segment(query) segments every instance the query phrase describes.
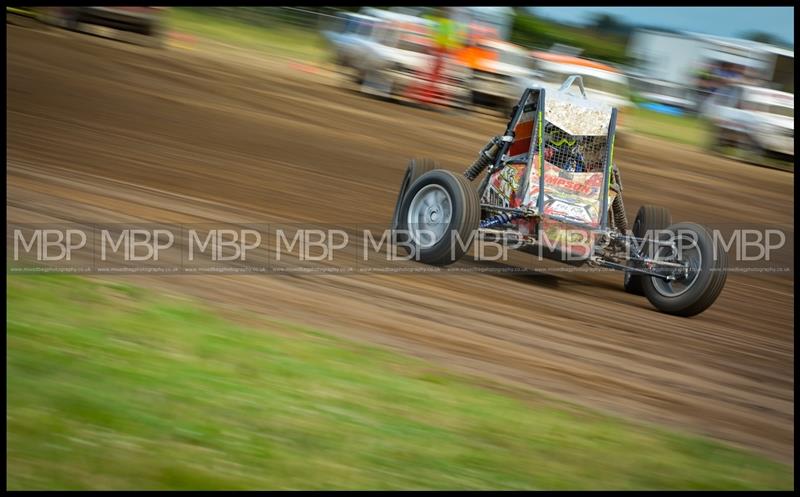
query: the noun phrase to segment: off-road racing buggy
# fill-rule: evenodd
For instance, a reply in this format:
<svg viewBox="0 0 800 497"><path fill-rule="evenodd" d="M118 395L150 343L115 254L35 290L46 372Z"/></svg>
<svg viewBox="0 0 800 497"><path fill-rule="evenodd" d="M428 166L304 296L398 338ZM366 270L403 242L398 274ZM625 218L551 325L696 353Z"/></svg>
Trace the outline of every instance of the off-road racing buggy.
<svg viewBox="0 0 800 497"><path fill-rule="evenodd" d="M526 88L513 110L504 134L491 139L462 176L440 168L430 159L412 159L402 181L392 225L395 244L413 254L420 262L435 265L448 265L463 257L474 240L504 241L514 248L571 264L623 270L625 291L644 296L661 312L683 316L697 315L713 304L723 288L727 276L725 254L703 225L685 222L673 224L668 209L651 205L641 206L630 230L622 196L621 174L613 162L617 110L603 103L587 100L581 77L572 75L556 92L533 86ZM576 81L582 95L575 95L570 90Z"/></svg>

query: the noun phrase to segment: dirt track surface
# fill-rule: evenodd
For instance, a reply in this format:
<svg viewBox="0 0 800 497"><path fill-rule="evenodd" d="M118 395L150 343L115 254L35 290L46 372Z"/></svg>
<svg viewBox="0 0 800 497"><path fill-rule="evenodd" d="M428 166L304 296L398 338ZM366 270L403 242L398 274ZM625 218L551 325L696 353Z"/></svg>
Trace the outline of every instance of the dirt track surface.
<svg viewBox="0 0 800 497"><path fill-rule="evenodd" d="M258 54L246 55L224 47L205 50L154 50L75 33L8 26L7 101L7 214L9 222L190 222L254 220L263 222L388 223L406 161L413 156L432 156L448 168L461 172L489 137L502 131L503 122L483 115L446 115L370 99L343 88L336 73ZM645 299L623 293L621 273L557 273L520 276L477 274L438 275L128 276L129 280L203 298L229 312L245 309L319 327L353 338L390 346L468 373L534 388L597 409L715 436L793 464L793 275L732 274L717 304L696 318L685 319L658 314ZM791 229L793 221L792 175L722 160L660 142L638 138L615 155L622 171L630 219L643 202L669 206L675 219L709 223L764 223ZM521 254L516 260L531 267L550 265Z"/></svg>

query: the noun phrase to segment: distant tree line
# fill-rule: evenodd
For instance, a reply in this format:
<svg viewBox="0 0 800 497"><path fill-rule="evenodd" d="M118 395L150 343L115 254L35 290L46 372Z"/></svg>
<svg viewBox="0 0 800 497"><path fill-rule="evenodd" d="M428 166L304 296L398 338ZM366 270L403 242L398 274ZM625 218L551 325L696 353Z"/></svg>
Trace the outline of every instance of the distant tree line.
<svg viewBox="0 0 800 497"><path fill-rule="evenodd" d="M510 41L528 47L547 48L557 43L583 49L582 56L590 58L604 60L612 63L625 64L630 62L626 52L627 41L634 27L620 21L613 16L606 14L598 14L587 27L575 27L544 19L521 9L517 8Z"/></svg>
<svg viewBox="0 0 800 497"><path fill-rule="evenodd" d="M770 33L759 31L750 31L742 34L741 37L749 40L789 49L793 49L793 44L792 44L781 38Z"/></svg>

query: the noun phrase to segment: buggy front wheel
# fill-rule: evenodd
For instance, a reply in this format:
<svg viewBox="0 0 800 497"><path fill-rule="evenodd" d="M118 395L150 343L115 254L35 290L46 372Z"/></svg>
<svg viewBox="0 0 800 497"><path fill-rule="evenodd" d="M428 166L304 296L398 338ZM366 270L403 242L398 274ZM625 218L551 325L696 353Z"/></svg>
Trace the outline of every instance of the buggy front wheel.
<svg viewBox="0 0 800 497"><path fill-rule="evenodd" d="M465 177L447 170L436 169L426 173L417 179L409 188L399 208L397 229L404 234L406 243L401 245L409 255L413 255L421 262L433 265L446 265L454 263L467 252L480 222L480 202L476 191Z"/></svg>
<svg viewBox="0 0 800 497"><path fill-rule="evenodd" d="M703 226L693 223L677 223L667 229L674 237L675 247L661 246L656 250L654 260L665 260L683 265L682 269L672 271L672 279L668 280L652 276L643 278L642 285L646 297L656 308L664 313L688 317L701 313L713 304L720 294L725 283L727 275L726 268L726 254L716 243L714 239Z"/></svg>
<svg viewBox="0 0 800 497"><path fill-rule="evenodd" d="M438 164L435 160L428 158L415 158L410 160L408 165L399 190L395 208L392 219L391 228L394 230L398 229L399 217L399 212L406 194L412 184L421 176L430 171L438 168Z"/></svg>

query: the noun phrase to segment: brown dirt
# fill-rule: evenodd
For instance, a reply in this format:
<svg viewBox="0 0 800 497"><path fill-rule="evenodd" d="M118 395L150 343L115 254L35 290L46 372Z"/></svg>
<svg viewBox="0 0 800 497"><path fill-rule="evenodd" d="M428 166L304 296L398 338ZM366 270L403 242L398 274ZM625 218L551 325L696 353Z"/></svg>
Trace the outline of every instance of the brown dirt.
<svg viewBox="0 0 800 497"><path fill-rule="evenodd" d="M344 88L340 76L330 70L302 71L281 59L238 51L222 46L191 51L175 49L160 51L64 31L7 26L7 214L9 222L189 222L255 220L263 222L386 223L391 215L399 182L409 156L433 156L447 168L462 171L489 137L503 130L500 119L483 115L446 115L370 99ZM793 275L732 274L717 304L696 318L684 319L657 313L646 300L623 293L620 273L551 273L535 275L301 275L116 276L179 294L196 296L229 311L247 309L403 350L468 373L533 388L589 406L641 420L676 426L739 444L793 464ZM654 140L633 137L630 147L617 152L630 217L643 202L671 207L674 219L709 223L760 222L791 229L793 221L792 175L723 160ZM521 253L513 261L528 267L549 266Z"/></svg>

